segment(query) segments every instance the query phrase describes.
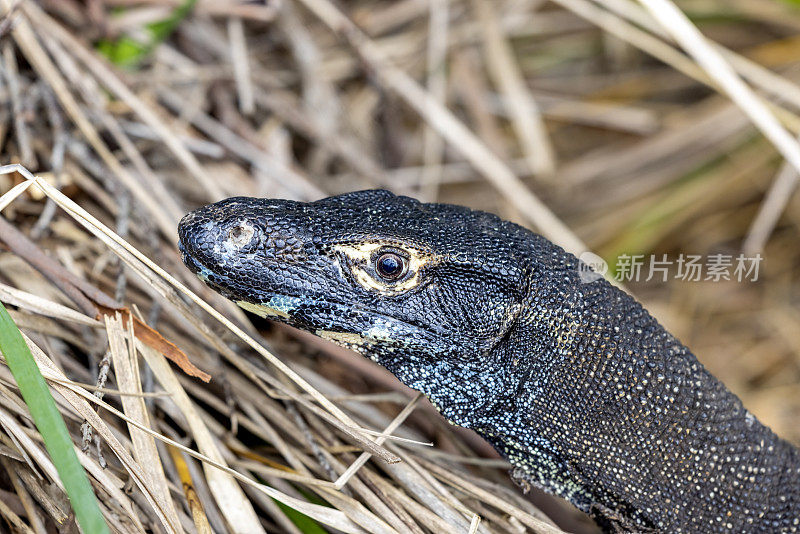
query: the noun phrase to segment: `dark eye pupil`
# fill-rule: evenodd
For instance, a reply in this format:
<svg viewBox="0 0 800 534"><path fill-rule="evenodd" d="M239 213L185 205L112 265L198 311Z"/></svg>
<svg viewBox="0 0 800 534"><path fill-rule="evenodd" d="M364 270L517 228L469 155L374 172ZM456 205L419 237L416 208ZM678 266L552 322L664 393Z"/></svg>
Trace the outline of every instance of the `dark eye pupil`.
<svg viewBox="0 0 800 534"><path fill-rule="evenodd" d="M379 257L376 263L378 273L383 277L389 279L393 279L399 277L402 273L404 269L403 259L397 255L392 253L386 253Z"/></svg>

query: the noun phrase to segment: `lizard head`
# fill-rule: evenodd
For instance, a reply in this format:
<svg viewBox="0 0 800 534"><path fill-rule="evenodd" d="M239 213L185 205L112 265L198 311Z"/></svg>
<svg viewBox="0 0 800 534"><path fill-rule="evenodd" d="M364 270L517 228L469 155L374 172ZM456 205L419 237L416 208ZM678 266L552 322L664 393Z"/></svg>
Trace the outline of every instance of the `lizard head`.
<svg viewBox="0 0 800 534"><path fill-rule="evenodd" d="M452 388L464 389L465 383L485 382L496 381L497 368L490 365L517 322L524 292L526 257L520 244L534 235L519 227L488 214L450 205L423 203L385 191L361 191L310 202L234 197L199 209L185 216L179 225L180 247L185 264L208 285L250 312L298 327L355 350L386 367L410 387L423 391L453 420L443 407L457 396L461 402L481 403L463 392L453 396Z"/></svg>

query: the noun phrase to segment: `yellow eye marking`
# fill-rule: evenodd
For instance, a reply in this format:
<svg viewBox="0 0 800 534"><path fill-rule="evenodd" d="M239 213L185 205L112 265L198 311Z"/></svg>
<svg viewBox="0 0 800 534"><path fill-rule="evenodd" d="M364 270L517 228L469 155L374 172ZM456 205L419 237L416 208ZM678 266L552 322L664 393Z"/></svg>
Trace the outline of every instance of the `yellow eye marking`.
<svg viewBox="0 0 800 534"><path fill-rule="evenodd" d="M395 284L385 282L379 279L374 278L371 274L364 270L363 265L371 264L374 253L387 245L382 243L365 243L353 245L335 245L334 249L348 257L351 261L351 272L358 283L364 287L386 295L395 295L416 287L420 280L420 271L425 267L432 264L436 261L436 257L417 248L392 244L392 247L404 251L407 256L407 268L411 276L402 282Z"/></svg>
<svg viewBox="0 0 800 534"><path fill-rule="evenodd" d="M244 301L237 301L236 304L245 310L265 318L276 317L289 318L287 311L265 305L255 304Z"/></svg>

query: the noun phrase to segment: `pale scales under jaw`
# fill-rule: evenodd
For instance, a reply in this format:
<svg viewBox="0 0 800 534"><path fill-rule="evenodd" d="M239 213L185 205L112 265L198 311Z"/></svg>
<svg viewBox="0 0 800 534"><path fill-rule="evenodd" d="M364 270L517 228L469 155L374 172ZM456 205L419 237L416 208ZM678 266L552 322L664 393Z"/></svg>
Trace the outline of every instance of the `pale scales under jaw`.
<svg viewBox="0 0 800 534"><path fill-rule="evenodd" d="M362 334L318 329L314 333L318 336L331 341L339 345L366 355L377 362L377 355L370 353L367 345L383 343L387 346L382 349L386 352L392 353L401 348L404 343L392 335L390 322L377 318L371 328ZM291 317L291 313L303 300L298 298L286 296L273 296L268 303L257 304L241 300L235 302L238 306L247 311L264 318L288 321Z"/></svg>
<svg viewBox="0 0 800 534"><path fill-rule="evenodd" d="M242 308L263 318L270 318L289 319L291 313L300 303L301 299L295 297L281 296L271 297L270 302L257 304L242 300L236 301L236 304Z"/></svg>

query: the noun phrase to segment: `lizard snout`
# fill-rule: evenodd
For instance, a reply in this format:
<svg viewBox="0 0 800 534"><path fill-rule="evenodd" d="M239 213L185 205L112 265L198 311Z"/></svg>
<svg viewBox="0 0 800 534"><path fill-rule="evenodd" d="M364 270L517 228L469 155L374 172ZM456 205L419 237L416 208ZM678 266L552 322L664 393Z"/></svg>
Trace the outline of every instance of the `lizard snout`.
<svg viewBox="0 0 800 534"><path fill-rule="evenodd" d="M188 265L198 263L209 267L233 261L242 256L254 252L261 240L261 233L253 222L243 214L232 212L218 203L198 209L184 216L178 225L179 247L184 256L184 262Z"/></svg>

